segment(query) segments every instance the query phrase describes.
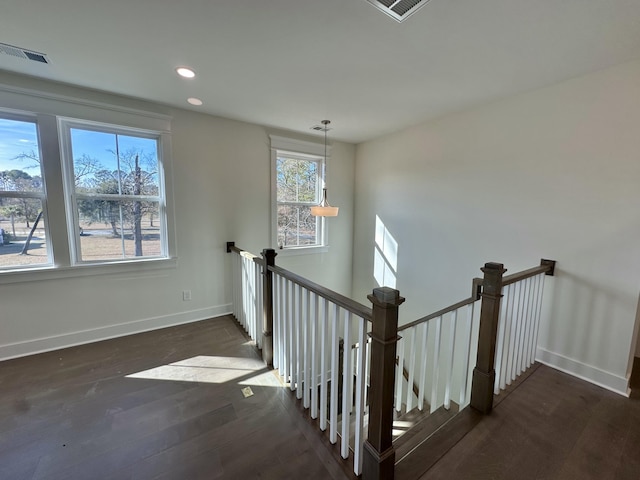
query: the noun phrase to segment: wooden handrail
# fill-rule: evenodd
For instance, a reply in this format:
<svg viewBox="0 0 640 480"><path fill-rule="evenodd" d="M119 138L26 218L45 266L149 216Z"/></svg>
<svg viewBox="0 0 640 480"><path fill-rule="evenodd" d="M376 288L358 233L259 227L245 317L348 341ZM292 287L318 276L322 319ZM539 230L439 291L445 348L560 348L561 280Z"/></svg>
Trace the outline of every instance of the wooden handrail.
<svg viewBox="0 0 640 480"><path fill-rule="evenodd" d="M268 266L269 270L301 286L323 298L328 300L352 313L368 321L372 322L372 309L336 292L311 281L303 277L278 266Z"/></svg>
<svg viewBox="0 0 640 480"><path fill-rule="evenodd" d="M439 317L472 303L480 299L480 295L484 279L475 277L472 281L472 296L451 305L433 313L399 327L398 330L399 332ZM550 275L554 275L555 265L555 261L551 260L541 259L541 265L503 277L502 285L503 287L543 273Z"/></svg>
<svg viewBox="0 0 640 480"><path fill-rule="evenodd" d="M313 282L303 277L278 266L269 266L268 269L272 272L276 273L289 280L307 289L345 309L363 318L368 321L372 321L372 309L334 291ZM264 265L264 260L262 257L255 255L236 246L234 242L227 242L227 253L233 252L252 260L260 265Z"/></svg>
<svg viewBox="0 0 640 480"><path fill-rule="evenodd" d="M229 253L234 252L239 253L239 254L245 250L243 250L235 246L235 242L227 242L226 246L227 246L226 252Z"/></svg>
<svg viewBox="0 0 640 480"><path fill-rule="evenodd" d="M440 310L419 319L404 325L398 328L398 332L414 327L420 324L441 316L465 306L474 303L477 299L474 297L470 297L466 299L444 308Z"/></svg>
<svg viewBox="0 0 640 480"><path fill-rule="evenodd" d="M471 304L480 299L481 288L483 282L483 278L474 278L472 281L472 296L421 318L399 327L398 332L402 331L444 315L467 305Z"/></svg>
<svg viewBox="0 0 640 480"><path fill-rule="evenodd" d="M519 272L509 275L503 277L502 285L503 287L526 279L543 273L553 276L555 268L555 261L542 259L540 265L535 267L530 268L523 271Z"/></svg>
<svg viewBox="0 0 640 480"><path fill-rule="evenodd" d="M254 261L254 262L260 264L258 265L263 265L264 259L258 255L256 255L248 251L242 249L238 247L236 247L234 242L227 242L227 253L235 252L244 257Z"/></svg>

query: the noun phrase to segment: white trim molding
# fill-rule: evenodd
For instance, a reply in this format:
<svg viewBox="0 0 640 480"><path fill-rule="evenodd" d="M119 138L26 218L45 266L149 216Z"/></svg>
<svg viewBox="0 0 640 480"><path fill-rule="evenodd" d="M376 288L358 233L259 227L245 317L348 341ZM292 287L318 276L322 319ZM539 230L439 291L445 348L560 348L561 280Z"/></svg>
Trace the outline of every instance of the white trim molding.
<svg viewBox="0 0 640 480"><path fill-rule="evenodd" d="M628 387L629 379L615 374L564 356L544 349L540 347L537 347L536 361L558 370L576 377L621 395L628 397L630 393Z"/></svg>
<svg viewBox="0 0 640 480"><path fill-rule="evenodd" d="M0 361L71 347L154 330L199 321L230 314L232 310L231 304L215 306L168 315L144 319L86 330L5 345L0 345Z"/></svg>

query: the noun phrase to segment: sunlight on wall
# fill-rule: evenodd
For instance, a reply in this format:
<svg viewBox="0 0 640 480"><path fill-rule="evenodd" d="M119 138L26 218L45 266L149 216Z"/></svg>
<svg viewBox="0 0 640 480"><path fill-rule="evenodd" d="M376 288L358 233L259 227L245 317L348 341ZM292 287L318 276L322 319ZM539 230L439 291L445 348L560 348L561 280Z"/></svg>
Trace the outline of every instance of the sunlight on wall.
<svg viewBox="0 0 640 480"><path fill-rule="evenodd" d="M379 287L385 286L396 289L397 256L398 254L398 243L388 230L378 215L376 215L375 237L374 258L374 277Z"/></svg>
<svg viewBox="0 0 640 480"><path fill-rule="evenodd" d="M198 356L166 365L162 365L148 370L135 373L125 376L129 378L207 383L223 383L235 381L240 385L269 386L277 387L281 386L272 371L267 369L262 360L242 357Z"/></svg>

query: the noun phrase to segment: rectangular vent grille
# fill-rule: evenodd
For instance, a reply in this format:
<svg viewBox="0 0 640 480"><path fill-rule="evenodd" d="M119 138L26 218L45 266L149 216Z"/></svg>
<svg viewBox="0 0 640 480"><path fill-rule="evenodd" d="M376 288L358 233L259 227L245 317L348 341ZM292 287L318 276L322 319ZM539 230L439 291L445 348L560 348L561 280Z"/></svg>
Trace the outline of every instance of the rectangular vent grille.
<svg viewBox="0 0 640 480"><path fill-rule="evenodd" d="M400 23L413 14L426 4L430 0L367 0L367 1L386 14Z"/></svg>
<svg viewBox="0 0 640 480"><path fill-rule="evenodd" d="M45 54L21 48L6 44L0 43L0 53L2 53L19 58L27 60L35 61L41 63L49 64L50 62Z"/></svg>

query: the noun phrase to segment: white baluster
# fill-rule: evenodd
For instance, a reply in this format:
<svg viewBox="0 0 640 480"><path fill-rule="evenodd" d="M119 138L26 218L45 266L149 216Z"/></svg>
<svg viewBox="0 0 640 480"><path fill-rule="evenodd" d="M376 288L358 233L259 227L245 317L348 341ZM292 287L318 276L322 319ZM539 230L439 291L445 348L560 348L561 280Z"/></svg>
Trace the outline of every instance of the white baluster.
<svg viewBox="0 0 640 480"><path fill-rule="evenodd" d="M407 342L406 329L403 333L403 336L399 339L397 344L398 362L396 372L396 392L395 405L396 411L400 412L402 410L403 396L403 385L404 377L403 372L405 343Z"/></svg>
<svg viewBox="0 0 640 480"><path fill-rule="evenodd" d="M338 403L339 351L339 340L338 336L339 326L339 306L332 304L330 320L331 336L331 372L330 370L331 381L330 396L331 394L330 407L330 433L329 437L332 444L337 442Z"/></svg>
<svg viewBox="0 0 640 480"><path fill-rule="evenodd" d="M234 252L232 255L232 312L233 316L237 319L237 259L238 255Z"/></svg>
<svg viewBox="0 0 640 480"><path fill-rule="evenodd" d="M310 322L311 340L311 377L309 382L311 397L311 410L310 414L312 419L317 419L318 415L318 390L317 386L318 380L318 363L319 359L318 346L319 311L319 299L315 293L311 293L312 306L310 310L311 312Z"/></svg>
<svg viewBox="0 0 640 480"><path fill-rule="evenodd" d="M301 349L301 338L302 316L303 309L302 300L303 297L302 292L303 288L299 285L296 285L295 294L295 305L296 303L294 321L294 343L295 373L296 379L295 383L296 399L302 399L303 382L302 378L303 356Z"/></svg>
<svg viewBox="0 0 640 480"><path fill-rule="evenodd" d="M409 359L408 385L407 390L407 413L413 409L413 397L415 396L413 390L415 376L416 364L416 360L418 348L417 342L418 340L417 331L417 327L413 327L408 330L411 330L411 345Z"/></svg>
<svg viewBox="0 0 640 480"><path fill-rule="evenodd" d="M449 350L448 374L445 388L444 405L446 410L450 410L451 391L451 387L453 379L454 367L455 342L457 323L457 316L458 310L454 310L451 314L451 323L449 331L449 340L448 344Z"/></svg>
<svg viewBox="0 0 640 480"><path fill-rule="evenodd" d="M543 296L544 290L544 285L546 277L544 273L540 275L538 297L538 301L536 317L536 326L534 334L533 345L533 357L534 361L537 354L537 345L540 322L541 317Z"/></svg>
<svg viewBox="0 0 640 480"><path fill-rule="evenodd" d="M438 396L440 359L441 337L441 332L442 316L438 316L434 321L435 327L435 337L434 352L432 376L432 385L431 398L430 413L433 413L438 407Z"/></svg>
<svg viewBox="0 0 640 480"><path fill-rule="evenodd" d="M279 362L279 352L280 348L279 343L279 315L278 294L279 290L278 281L278 277L276 274L272 274L272 291L273 317L273 330L272 334L273 350L273 364L275 369L279 370L280 365Z"/></svg>
<svg viewBox="0 0 640 480"><path fill-rule="evenodd" d="M327 423L328 379L327 377L328 362L331 355L328 335L329 319L329 303L327 299L323 299L322 306L323 304L321 319L320 331L321 357L321 365L320 410L320 427L322 431L326 431Z"/></svg>
<svg viewBox="0 0 640 480"><path fill-rule="evenodd" d="M530 340L533 335L533 323L532 319L533 303L533 297L535 277L528 279L527 300L526 323L526 333L523 348L522 373L530 366L529 360L530 352Z"/></svg>
<svg viewBox="0 0 640 480"><path fill-rule="evenodd" d="M470 362L470 356L473 325L473 319L475 306L475 302L467 306L467 325L465 329L465 336L463 346L463 351L462 368L460 398L459 404L461 409L466 406L467 400L468 385L470 384L471 378L470 371L471 367Z"/></svg>
<svg viewBox="0 0 640 480"><path fill-rule="evenodd" d="M264 276L261 272L260 266L257 267L258 290L257 313L258 311L257 320L257 340L258 348L262 349L263 345L262 344L263 321L264 321L263 313L264 297ZM273 332L272 335L273 338Z"/></svg>
<svg viewBox="0 0 640 480"><path fill-rule="evenodd" d="M343 355L342 392L341 445L341 455L343 459L348 458L349 454L350 418L351 406L352 402L351 387L353 383L351 357L351 347L352 343L351 336L351 313L345 310L343 338Z"/></svg>
<svg viewBox="0 0 640 480"><path fill-rule="evenodd" d="M511 285L508 285L502 288L503 296L500 306L500 311L498 331L496 346L495 369L496 375L494 387L494 394L498 395L505 381L504 377L504 373L506 369L506 358L508 355L507 343L509 328L507 317L507 309L509 294L510 296Z"/></svg>
<svg viewBox="0 0 640 480"><path fill-rule="evenodd" d="M528 279L519 282L521 286L520 311L520 316L519 320L520 328L520 335L518 345L518 362L516 368L516 375L519 376L523 370L524 347L526 332L526 317L528 292Z"/></svg>
<svg viewBox="0 0 640 480"><path fill-rule="evenodd" d="M533 278L533 283L534 287L532 293L533 300L532 300L531 323L532 324L531 333L529 340L527 362L529 367L533 364L535 360L535 348L534 339L535 339L538 326L537 323L537 314L539 297L540 279L540 275L538 275Z"/></svg>
<svg viewBox="0 0 640 480"><path fill-rule="evenodd" d="M518 329L518 310L519 286L517 283L513 285L513 299L510 313L511 323L511 327L510 352L508 376L507 381L507 385L510 385L515 378L515 366L517 362L517 351Z"/></svg>
<svg viewBox="0 0 640 480"><path fill-rule="evenodd" d="M421 367L419 380L418 410L423 411L424 410L425 390L426 386L427 366L427 352L428 330L428 322L424 322L419 324L416 330L416 336L420 337L420 344L422 351L420 366Z"/></svg>
<svg viewBox="0 0 640 480"><path fill-rule="evenodd" d="M310 331L312 327L311 310L310 299L311 291L304 289L303 306L304 315L302 323L302 340L304 360L303 369L303 389L303 405L306 409L310 408L310 389L312 388L311 375L311 348Z"/></svg>
<svg viewBox="0 0 640 480"><path fill-rule="evenodd" d="M364 423L366 392L367 370L365 362L368 348L366 333L366 322L363 318L357 317L358 334L357 341L359 345L356 352L356 386L355 427L354 458L354 473L359 476L362 472L364 435Z"/></svg>

